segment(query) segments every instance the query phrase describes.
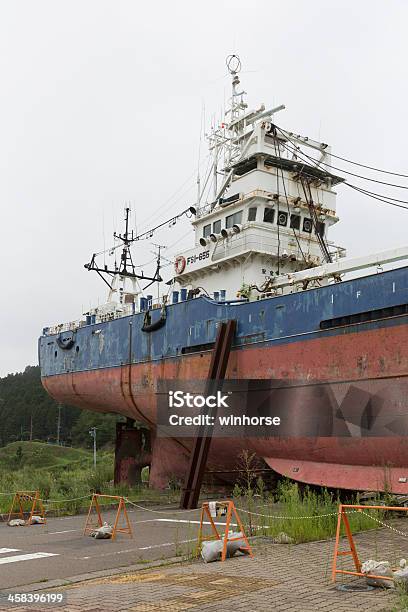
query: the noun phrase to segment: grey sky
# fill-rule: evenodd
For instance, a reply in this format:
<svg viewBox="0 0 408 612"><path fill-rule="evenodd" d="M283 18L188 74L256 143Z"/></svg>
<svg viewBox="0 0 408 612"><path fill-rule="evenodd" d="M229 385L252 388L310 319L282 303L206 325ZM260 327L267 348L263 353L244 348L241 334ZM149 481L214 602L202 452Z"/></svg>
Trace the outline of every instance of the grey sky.
<svg viewBox="0 0 408 612"><path fill-rule="evenodd" d="M405 149L408 88L406 74L408 4L403 1L314 1L154 2L86 0L76 1L0 1L0 220L2 254L0 376L37 362L36 340L44 325L76 319L89 304L106 298L102 281L82 268L92 252L103 248L103 227L106 247L114 227L118 228L125 201L132 201L138 227L165 219L194 201L201 108L204 101L207 119L220 109L229 91L229 80L225 75L225 56L233 51L240 55L244 66L241 81L252 105L285 103L288 109L278 116L282 126L332 144L335 153L376 166L408 173ZM347 248L350 256L406 244L407 212L379 204L339 186L338 209L341 220L330 237ZM188 231L186 222L155 236L155 243L172 244ZM152 259L148 242L137 248L138 262ZM374 190L407 199L407 190L389 190L373 183Z"/></svg>

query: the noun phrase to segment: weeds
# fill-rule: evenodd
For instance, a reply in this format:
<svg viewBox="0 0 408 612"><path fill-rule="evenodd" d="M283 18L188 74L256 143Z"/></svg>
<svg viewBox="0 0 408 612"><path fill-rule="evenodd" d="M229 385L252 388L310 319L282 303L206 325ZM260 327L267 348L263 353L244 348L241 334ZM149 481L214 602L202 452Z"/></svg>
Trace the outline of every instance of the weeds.
<svg viewBox="0 0 408 612"><path fill-rule="evenodd" d="M398 601L397 605L393 608L393 612L406 612L408 609L408 592L407 587L403 584L397 582L396 587Z"/></svg>
<svg viewBox="0 0 408 612"><path fill-rule="evenodd" d="M327 539L334 537L336 531L338 506L341 500L325 489L317 492L306 486L303 491L296 482L287 480L280 482L275 493L267 496L263 484L258 479L256 488L248 491L238 486L234 487L235 506L248 512L239 513L249 533L274 537L284 532L296 543ZM352 512L348 515L352 533L373 528L377 525L367 514L379 518L385 516L383 512L366 511L368 513ZM351 499L349 503L357 503L356 499Z"/></svg>
<svg viewBox="0 0 408 612"><path fill-rule="evenodd" d="M123 483L117 486L113 485L113 453L99 451L97 469L93 470L92 453L78 449L69 449L42 444L25 442L0 449L0 493L7 493L11 495L0 495L0 513L8 513L14 492L18 490L39 490L42 498L51 500L46 508L59 514L74 514L86 509L89 502L86 498L96 491L109 495L121 495L135 502L144 501L172 503L178 500L180 493L175 477L166 491L158 492L141 484L133 488ZM240 458L240 480L234 486L233 497L248 534L275 537L284 532L296 543L330 538L335 536L339 498L325 489L317 491L288 480L281 481L273 493L267 491L258 469L254 456L247 451ZM350 512L349 519L353 533L378 526L368 515L358 512ZM182 547L176 534L176 555L185 550L190 558L196 556L195 545L184 542ZM372 517L384 518L384 511L367 511ZM358 498L348 500L351 504L358 502Z"/></svg>
<svg viewBox="0 0 408 612"><path fill-rule="evenodd" d="M179 492L174 485L165 492L158 492L147 488L142 484L133 488L123 484L115 486L113 482L113 453L99 450L97 467L94 471L92 454L86 450L61 447L34 442L13 443L0 449L0 513L5 514L9 511L14 492L18 490L39 490L41 499L51 500L46 506L48 510L54 511L58 514L75 514L89 506L89 500L85 498L95 492L110 495L122 495L134 501L143 500L172 502L179 498Z"/></svg>

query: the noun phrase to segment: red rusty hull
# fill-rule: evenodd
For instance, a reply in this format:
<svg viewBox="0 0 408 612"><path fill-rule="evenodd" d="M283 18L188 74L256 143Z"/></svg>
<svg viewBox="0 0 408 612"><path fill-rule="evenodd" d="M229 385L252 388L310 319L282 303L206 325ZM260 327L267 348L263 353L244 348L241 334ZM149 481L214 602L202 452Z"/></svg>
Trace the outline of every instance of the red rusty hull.
<svg viewBox="0 0 408 612"><path fill-rule="evenodd" d="M368 384L387 397L395 391L408 404L408 325L391 327L358 333L348 333L281 345L260 344L231 351L227 377L235 379L277 378L300 379L309 381L350 382L363 386ZM242 439L212 440L209 468L227 470L237 467L237 456L244 447L253 450L278 472L307 483L343 488L365 490L379 490L390 489L396 492L408 493L408 484L402 480L408 478L408 438L396 437L359 438L345 437ZM115 412L143 421L154 429L156 418L156 380L171 379L191 380L205 378L209 367L210 353L204 352L177 358L111 368L58 375L43 378L44 387L56 400L94 411ZM151 481L155 487L167 484L169 477L183 478L186 471L190 444L187 439L155 439L153 446Z"/></svg>

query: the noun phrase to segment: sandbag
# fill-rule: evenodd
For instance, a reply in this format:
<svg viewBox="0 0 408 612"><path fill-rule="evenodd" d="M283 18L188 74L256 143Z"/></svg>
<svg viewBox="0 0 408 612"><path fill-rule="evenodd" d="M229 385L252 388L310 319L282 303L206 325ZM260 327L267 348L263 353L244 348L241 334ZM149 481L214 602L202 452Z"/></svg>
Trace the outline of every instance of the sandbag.
<svg viewBox="0 0 408 612"><path fill-rule="evenodd" d="M9 526L14 527L24 526L25 524L25 520L21 519L13 519L8 522L8 524Z"/></svg>
<svg viewBox="0 0 408 612"><path fill-rule="evenodd" d="M217 518L217 509L216 502L214 501L210 501L208 504L211 517L213 518Z"/></svg>
<svg viewBox="0 0 408 612"><path fill-rule="evenodd" d="M227 556L230 557L234 556L237 551L239 550L245 554L249 554L245 547L247 546L245 541L242 537L242 532L235 533L231 532L229 534L229 538L241 538L227 543Z"/></svg>
<svg viewBox="0 0 408 612"><path fill-rule="evenodd" d="M368 560L362 564L361 571L362 573L367 575L366 580L367 584L371 586L375 586L385 588L394 588L394 584L392 580L381 580L381 578L371 578L370 575L381 576L392 578L394 575L388 561L382 561Z"/></svg>
<svg viewBox="0 0 408 612"><path fill-rule="evenodd" d="M90 536L95 538L96 539L108 539L112 537L113 529L113 527L106 522L101 527L91 532Z"/></svg>
<svg viewBox="0 0 408 612"><path fill-rule="evenodd" d="M201 556L206 563L216 561L221 559L224 542L224 538L218 540L205 541L202 543ZM247 546L245 541L242 537L242 532L234 533L230 532L228 536L230 538L240 538L236 540L227 542L227 557L229 558L234 556L238 550L246 554L249 554L248 550L242 549Z"/></svg>
<svg viewBox="0 0 408 612"><path fill-rule="evenodd" d="M201 549L201 555L205 563L216 561L220 559L222 554L223 546L223 540L215 540L213 541L203 541Z"/></svg>
<svg viewBox="0 0 408 612"><path fill-rule="evenodd" d="M408 567L403 567L403 568L394 572L394 578L395 584L397 584L401 587L406 591L408 590Z"/></svg>
<svg viewBox="0 0 408 612"><path fill-rule="evenodd" d="M273 538L273 542L277 544L290 544L294 542L294 539L290 536L284 532L283 531Z"/></svg>
<svg viewBox="0 0 408 612"><path fill-rule="evenodd" d="M31 524L43 524L45 523L45 519L44 518L37 515L33 515L31 519Z"/></svg>

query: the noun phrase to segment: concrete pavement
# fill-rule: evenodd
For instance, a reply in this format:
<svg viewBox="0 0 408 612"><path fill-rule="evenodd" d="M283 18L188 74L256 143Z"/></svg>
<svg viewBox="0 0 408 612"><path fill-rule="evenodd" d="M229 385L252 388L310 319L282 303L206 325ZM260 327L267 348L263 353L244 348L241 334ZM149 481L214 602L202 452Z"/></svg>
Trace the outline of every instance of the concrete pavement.
<svg viewBox="0 0 408 612"><path fill-rule="evenodd" d="M205 565L201 560L179 562L171 557L176 546L175 529L180 529L180 536L185 539L195 538L197 531L197 523L173 523L137 512L132 517L136 540L131 544L123 539L117 542L87 540L74 527L79 527L83 517L66 518L65 529L60 529L62 519L51 520L48 525L49 535L32 532L29 545L53 553L59 556L0 565L0 576L4 583L10 583L13 572L18 570L20 579L38 577L47 572L47 577L62 575L64 579L42 584L30 585L14 588L9 591L25 592L35 589L37 593L64 593L65 604L56 609L67 612L122 612L195 611L199 612L240 611L263 612L271 610L290 612L348 612L352 610L382 612L400 609L396 592L377 589L370 592L354 593L338 591L331 581L330 571L334 544L333 540L295 545L273 544L264 539L256 540L254 560L245 556ZM408 539L388 529L377 529L354 536L360 558L389 559L394 565L401 556L408 557ZM50 610L53 606L35 605L5 605L0 610L27 612L31 610ZM127 569L118 569L119 564L137 560L137 555L143 556L143 563ZM344 577L337 582L345 584L365 584L364 579ZM146 555L162 559L153 568L146 564ZM392 523L406 533L406 520L401 519ZM15 548L19 548L18 537L25 537L21 530L16 530ZM9 579L3 577L3 568L9 568ZM21 553L2 553L0 549L0 557ZM345 557L342 561L343 565L350 563L350 559ZM5 533L3 525L0 529L0 538ZM50 545L47 538L56 537ZM198 516L188 519L195 522Z"/></svg>
<svg viewBox="0 0 408 612"><path fill-rule="evenodd" d="M133 538L123 534L118 534L116 540L96 540L83 534L86 517L82 515L69 517L49 518L46 525L35 525L28 527L11 528L4 523L0 523L0 591L21 585L27 585L35 582L66 578L78 574L129 566L137 563L172 557L188 553L192 549L197 534L200 511L180 514L176 509L172 515L168 510L157 514L150 511L128 508L128 514L133 530ZM115 514L112 510L103 514L103 520L113 523Z"/></svg>

